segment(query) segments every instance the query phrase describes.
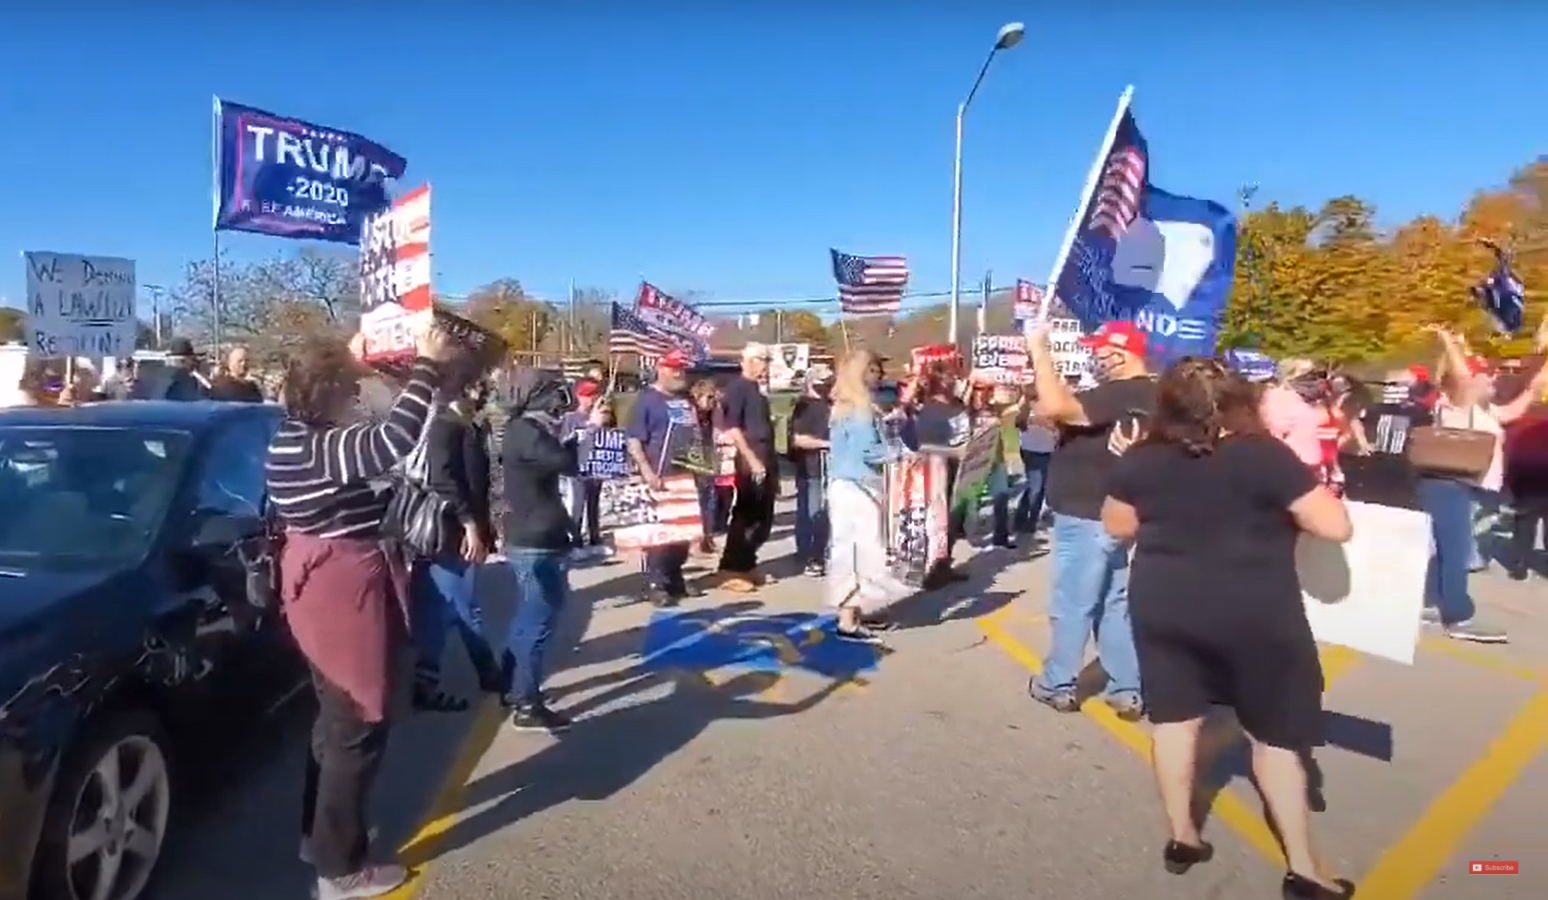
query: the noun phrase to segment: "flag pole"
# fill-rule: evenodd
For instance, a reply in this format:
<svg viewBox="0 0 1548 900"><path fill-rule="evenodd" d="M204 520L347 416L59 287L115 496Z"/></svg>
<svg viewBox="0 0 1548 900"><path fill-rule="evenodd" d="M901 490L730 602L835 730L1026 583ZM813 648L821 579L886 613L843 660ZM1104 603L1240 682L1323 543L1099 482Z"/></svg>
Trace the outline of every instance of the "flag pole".
<svg viewBox="0 0 1548 900"><path fill-rule="evenodd" d="M1040 324L1046 320L1050 303L1057 288L1057 280L1066 262L1082 221L1092 200L1092 195L1101 177L1106 159L1116 139L1118 129L1132 102L1134 89L1131 85L1126 87L1119 99L1116 111L1089 172L1076 210L1069 224L1041 298L1036 322ZM1033 325L1029 323L1025 326L1029 334Z"/></svg>

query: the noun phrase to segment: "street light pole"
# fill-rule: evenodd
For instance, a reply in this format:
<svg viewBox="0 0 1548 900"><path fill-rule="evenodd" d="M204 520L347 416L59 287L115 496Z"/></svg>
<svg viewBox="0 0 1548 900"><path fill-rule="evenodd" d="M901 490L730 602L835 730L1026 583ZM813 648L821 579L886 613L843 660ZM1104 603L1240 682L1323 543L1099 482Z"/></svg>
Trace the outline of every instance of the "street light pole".
<svg viewBox="0 0 1548 900"><path fill-rule="evenodd" d="M962 178L963 128L966 112L998 52L1016 46L1024 35L1024 25L1018 21L1001 26L995 42L979 71L967 95L958 108L955 125L954 177L951 264L951 288L948 327L948 344L957 345L959 333L961 262L960 252L962 215Z"/></svg>

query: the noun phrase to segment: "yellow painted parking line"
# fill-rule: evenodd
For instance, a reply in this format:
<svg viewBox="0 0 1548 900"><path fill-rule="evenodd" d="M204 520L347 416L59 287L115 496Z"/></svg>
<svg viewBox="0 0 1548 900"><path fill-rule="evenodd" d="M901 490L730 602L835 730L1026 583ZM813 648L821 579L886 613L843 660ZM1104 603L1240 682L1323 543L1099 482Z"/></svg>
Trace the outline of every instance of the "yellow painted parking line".
<svg viewBox="0 0 1548 900"><path fill-rule="evenodd" d="M1548 682L1548 672L1515 663L1501 657L1498 652L1479 645L1463 643L1446 637L1428 636L1421 640L1419 648L1451 657L1469 665L1530 682Z"/></svg>
<svg viewBox="0 0 1548 900"><path fill-rule="evenodd" d="M1430 805L1405 835L1387 849L1358 885L1361 900L1410 900L1432 883L1463 839L1482 820L1548 742L1548 691L1539 691L1520 710L1487 750Z"/></svg>
<svg viewBox="0 0 1548 900"><path fill-rule="evenodd" d="M496 699L491 698L479 706L473 722L431 803L425 822L399 849L399 860L410 869L409 881L384 897L388 900L408 900L415 895L427 870L426 864L433 858L443 837L455 824L463 808L463 801L467 786L484 754L493 742L504 719L504 709Z"/></svg>
<svg viewBox="0 0 1548 900"><path fill-rule="evenodd" d="M1221 790L1216 794L1211 810L1212 817L1219 820L1238 833L1247 843L1272 862L1283 863L1282 852L1261 811L1255 809L1230 790ZM1137 724L1124 721L1105 703L1096 698L1088 698L1081 708L1082 712L1126 747L1147 761L1151 756L1149 735ZM1023 643L1009 634L1001 624L1002 615L989 615L976 620L987 638L1013 659L1036 675L1042 671L1042 660ZM1321 647L1320 652L1326 685L1346 673L1360 661L1360 654L1340 647Z"/></svg>

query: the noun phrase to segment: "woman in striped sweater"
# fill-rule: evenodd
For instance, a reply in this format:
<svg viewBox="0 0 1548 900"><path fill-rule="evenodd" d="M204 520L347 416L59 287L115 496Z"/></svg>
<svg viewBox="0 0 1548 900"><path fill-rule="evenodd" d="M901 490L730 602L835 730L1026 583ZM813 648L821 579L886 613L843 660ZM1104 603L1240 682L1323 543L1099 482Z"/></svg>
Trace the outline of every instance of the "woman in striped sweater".
<svg viewBox="0 0 1548 900"><path fill-rule="evenodd" d="M280 563L283 615L312 671L319 708L313 731L303 796L302 855L317 868L317 900L354 900L384 895L407 880L402 866L369 864L364 809L385 748L395 656L408 644L408 571L400 553L383 539L382 524L387 498L370 483L384 476L413 448L424 429L444 363L457 352L443 332L431 327L417 340L417 359L391 409L378 421L359 420L355 400L363 370L359 339L347 349L336 343L317 343L292 358L282 392L287 417L271 443L267 460L268 493L285 533Z"/></svg>

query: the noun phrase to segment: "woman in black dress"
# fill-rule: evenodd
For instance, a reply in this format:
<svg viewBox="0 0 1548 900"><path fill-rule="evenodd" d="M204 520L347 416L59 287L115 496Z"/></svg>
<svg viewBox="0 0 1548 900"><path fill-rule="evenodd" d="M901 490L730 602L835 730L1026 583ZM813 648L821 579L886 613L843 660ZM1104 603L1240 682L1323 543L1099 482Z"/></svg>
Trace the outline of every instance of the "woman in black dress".
<svg viewBox="0 0 1548 900"><path fill-rule="evenodd" d="M1347 542L1353 530L1345 507L1284 444L1263 432L1255 388L1214 359L1189 357L1178 362L1161 379L1148 434L1126 452L1113 474L1101 518L1108 533L1135 544L1129 599L1146 709L1153 724L1153 767L1171 834L1163 854L1166 868L1177 875L1210 858L1213 849L1201 839L1191 811L1199 731L1211 704L1231 705L1251 742L1253 771L1283 840L1289 866L1282 888L1283 897L1298 900L1338 900L1353 893L1353 885L1323 875L1312 853L1304 759L1321 738L1322 670L1305 612L1294 557L1301 531L1329 541Z"/></svg>

